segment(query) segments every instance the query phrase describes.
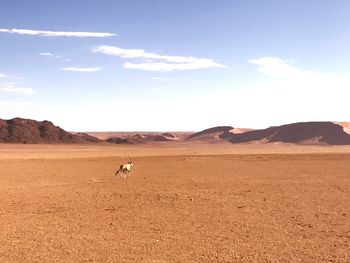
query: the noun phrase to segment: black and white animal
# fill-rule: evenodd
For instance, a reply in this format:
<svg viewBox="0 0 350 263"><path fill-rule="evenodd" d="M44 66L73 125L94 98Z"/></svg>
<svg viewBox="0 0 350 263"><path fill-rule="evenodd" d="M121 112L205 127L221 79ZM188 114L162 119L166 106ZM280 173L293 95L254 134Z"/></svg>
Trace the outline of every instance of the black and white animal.
<svg viewBox="0 0 350 263"><path fill-rule="evenodd" d="M127 156L128 162L126 164L122 164L118 170L116 171L115 175L116 177L119 173L120 175L120 177L124 179L129 176L130 176L131 169L133 165L133 163Z"/></svg>

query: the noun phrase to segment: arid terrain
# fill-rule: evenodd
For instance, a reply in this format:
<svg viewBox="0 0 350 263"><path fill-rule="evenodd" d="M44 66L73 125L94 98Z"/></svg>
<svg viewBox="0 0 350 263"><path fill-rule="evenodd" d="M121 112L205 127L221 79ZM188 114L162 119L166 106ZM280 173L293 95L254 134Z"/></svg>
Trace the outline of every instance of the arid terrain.
<svg viewBox="0 0 350 263"><path fill-rule="evenodd" d="M175 143L173 144L134 145L66 144L60 145L0 144L0 262L205 262L350 262L350 146L304 146L272 144L252 145ZM125 180L114 176L114 172L125 160L124 153L129 153L134 163L131 176Z"/></svg>
<svg viewBox="0 0 350 263"><path fill-rule="evenodd" d="M49 121L39 121L30 119L18 118L7 120L0 119L0 143L44 144L83 144L93 143L127 144L168 143L191 142L209 144L227 143L238 144L258 144L283 143L303 145L350 145L349 122L331 122L327 121L319 122L303 122L287 124L279 126L272 126L268 128L257 130L246 128L235 128L231 126L219 126L213 127L197 132L138 132L69 132L55 125Z"/></svg>

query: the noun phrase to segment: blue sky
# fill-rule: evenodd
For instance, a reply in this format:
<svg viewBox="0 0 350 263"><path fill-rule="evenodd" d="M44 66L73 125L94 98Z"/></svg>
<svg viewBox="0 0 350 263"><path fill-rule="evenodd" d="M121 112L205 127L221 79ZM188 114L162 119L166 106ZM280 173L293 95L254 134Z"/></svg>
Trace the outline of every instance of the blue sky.
<svg viewBox="0 0 350 263"><path fill-rule="evenodd" d="M218 125L231 125L235 127L263 128L270 126L302 121L350 121L350 77L348 73L350 64L350 1L302 0L279 1L275 0L223 0L219 1L193 0L166 1L162 0L135 1L57 0L1 0L0 5L0 118L24 117L39 120L49 120L69 131L158 131L199 130Z"/></svg>

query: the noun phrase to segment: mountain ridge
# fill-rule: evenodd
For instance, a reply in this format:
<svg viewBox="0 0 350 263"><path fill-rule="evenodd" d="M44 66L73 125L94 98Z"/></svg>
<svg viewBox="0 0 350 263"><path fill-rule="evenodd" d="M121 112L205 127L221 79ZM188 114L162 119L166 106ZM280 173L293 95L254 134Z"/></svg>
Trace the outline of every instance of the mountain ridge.
<svg viewBox="0 0 350 263"><path fill-rule="evenodd" d="M35 144L42 143L83 143L100 142L100 140L86 134L74 134L70 133L55 125L51 122L46 120L42 121L38 121L29 119L19 118L12 118L14 119L6 120L0 119L0 143L31 143Z"/></svg>
<svg viewBox="0 0 350 263"><path fill-rule="evenodd" d="M126 144L163 143L183 142L218 143L244 144L255 143L287 143L307 145L350 145L349 122L301 122L288 124L261 129L254 130L250 129L235 128L231 126L218 126L206 129L199 132L144 132L146 133L138 132L114 132L105 133L113 136L104 139L96 138L93 132L83 132L71 133L66 131L47 120L41 121L19 118L15 118L8 120L0 119L0 143L97 143Z"/></svg>

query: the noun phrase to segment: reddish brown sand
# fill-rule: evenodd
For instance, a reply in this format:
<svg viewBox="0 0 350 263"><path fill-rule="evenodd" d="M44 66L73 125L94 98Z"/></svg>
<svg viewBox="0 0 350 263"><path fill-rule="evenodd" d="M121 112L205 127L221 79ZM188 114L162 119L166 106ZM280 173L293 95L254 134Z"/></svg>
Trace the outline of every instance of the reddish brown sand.
<svg viewBox="0 0 350 263"><path fill-rule="evenodd" d="M0 144L0 262L198 262L350 262L350 147L243 146L215 145L173 146L82 146L12 145ZM131 177L124 180L114 176L114 172L123 159L125 151L131 155L135 164Z"/></svg>

